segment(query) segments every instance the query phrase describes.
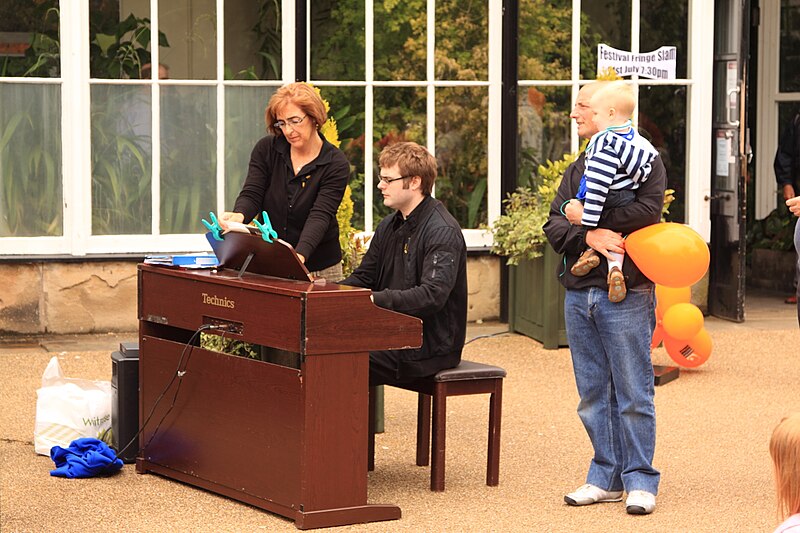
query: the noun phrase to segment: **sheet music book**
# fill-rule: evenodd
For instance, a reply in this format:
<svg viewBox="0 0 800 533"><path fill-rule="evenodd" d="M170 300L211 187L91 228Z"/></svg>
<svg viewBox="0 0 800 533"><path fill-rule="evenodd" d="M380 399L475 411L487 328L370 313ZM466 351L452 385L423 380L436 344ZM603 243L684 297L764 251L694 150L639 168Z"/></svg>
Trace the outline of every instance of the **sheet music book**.
<svg viewBox="0 0 800 533"><path fill-rule="evenodd" d="M215 267L220 263L214 254L206 253L199 254L162 255L150 255L146 256L143 262L147 264L166 266L180 267L190 269L206 269Z"/></svg>
<svg viewBox="0 0 800 533"><path fill-rule="evenodd" d="M302 281L313 281L313 278L290 244L280 239L274 239L271 243L262 239L260 232L253 234L248 230L246 234L235 230L224 234L222 242L217 240L208 231L206 236L222 268L241 270L243 266L246 272Z"/></svg>

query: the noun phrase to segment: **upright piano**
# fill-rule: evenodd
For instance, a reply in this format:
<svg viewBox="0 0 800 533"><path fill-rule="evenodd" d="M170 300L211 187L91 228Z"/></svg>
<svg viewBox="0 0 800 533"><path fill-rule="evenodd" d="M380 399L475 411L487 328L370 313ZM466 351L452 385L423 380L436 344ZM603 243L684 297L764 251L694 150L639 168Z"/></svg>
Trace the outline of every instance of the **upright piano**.
<svg viewBox="0 0 800 533"><path fill-rule="evenodd" d="M367 504L368 428L368 351L420 347L422 340L421 320L380 308L371 303L370 290L238 272L233 269L209 270L184 270L141 264L138 271L140 342L139 377L140 425L143 429L135 469L140 473L152 472L232 498L291 519L299 530L401 518L398 505ZM200 348L197 331L212 326L225 337L299 353L299 369Z"/></svg>

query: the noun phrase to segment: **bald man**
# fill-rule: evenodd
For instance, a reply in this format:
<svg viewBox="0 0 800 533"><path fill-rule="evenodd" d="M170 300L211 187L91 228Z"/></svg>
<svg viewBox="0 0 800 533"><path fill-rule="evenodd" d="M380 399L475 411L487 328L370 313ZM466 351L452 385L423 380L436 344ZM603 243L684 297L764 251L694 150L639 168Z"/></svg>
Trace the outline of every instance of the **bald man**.
<svg viewBox="0 0 800 533"><path fill-rule="evenodd" d="M635 515L650 514L654 509L661 474L652 465L655 447L654 379L650 345L655 324L655 306L654 285L626 255L622 270L628 290L626 299L616 303L608 300L608 265L603 262L584 276L575 276L569 271L587 245L608 258L608 252L624 252L623 235L660 221L666 183L666 173L660 157L653 159L651 176L637 189L634 201L628 205L604 209L596 229L581 225L581 211L569 200L576 198L585 166L585 153L566 169L544 229L553 250L565 256L565 266L559 262L558 275L566 290L565 319L575 378L580 400L577 410L593 446L594 455L590 462L585 484L564 497L566 503L575 506L622 501L623 492L627 492L626 512ZM591 96L604 83L595 82L581 88L570 117L576 121L579 136L588 139L598 132L590 105Z"/></svg>

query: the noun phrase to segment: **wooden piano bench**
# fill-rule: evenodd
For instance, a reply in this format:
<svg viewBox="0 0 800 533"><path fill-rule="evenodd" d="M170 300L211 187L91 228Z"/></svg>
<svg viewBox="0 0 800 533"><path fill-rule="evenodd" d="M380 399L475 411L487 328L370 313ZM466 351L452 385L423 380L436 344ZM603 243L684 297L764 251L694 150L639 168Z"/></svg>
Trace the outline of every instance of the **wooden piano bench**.
<svg viewBox="0 0 800 533"><path fill-rule="evenodd" d="M489 411L487 469L486 483L490 486L497 486L499 482L499 467L502 391L503 379L506 375L506 371L500 367L462 360L457 367L440 371L436 375L406 384L393 386L418 393L418 410L416 464L420 466L427 466L431 462L431 491L444 491L446 427L446 400L448 396L480 394L490 394ZM370 420L369 469L374 470L374 388L370 388ZM431 444L431 398L433 411L432 449Z"/></svg>

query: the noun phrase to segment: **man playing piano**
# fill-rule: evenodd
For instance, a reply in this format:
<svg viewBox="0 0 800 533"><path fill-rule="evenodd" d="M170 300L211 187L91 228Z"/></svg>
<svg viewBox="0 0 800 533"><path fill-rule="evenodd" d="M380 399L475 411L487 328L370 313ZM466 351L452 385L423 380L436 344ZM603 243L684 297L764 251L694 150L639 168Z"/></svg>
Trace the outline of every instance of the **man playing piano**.
<svg viewBox="0 0 800 533"><path fill-rule="evenodd" d="M386 146L379 158L380 172L378 186L386 206L397 211L382 220L376 230L361 265L342 284L371 289L373 302L381 307L420 318L423 322L423 342L419 349L370 352L370 386L405 383L458 365L465 340L467 306L466 246L460 226L441 202L430 196L437 173L436 160L424 147L412 142L401 142Z"/></svg>

